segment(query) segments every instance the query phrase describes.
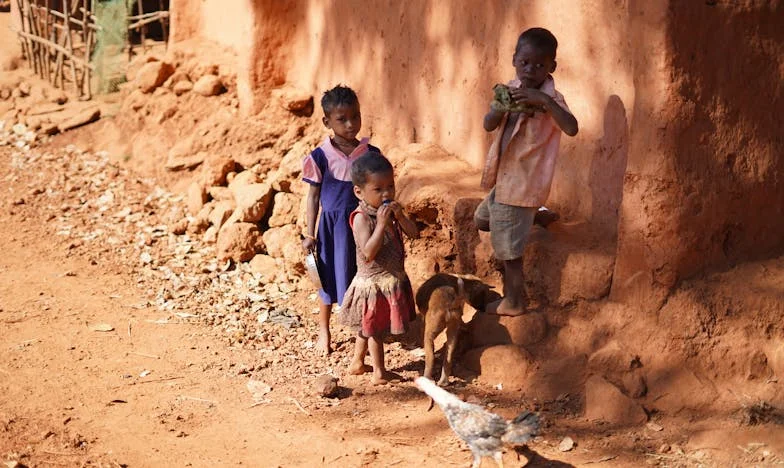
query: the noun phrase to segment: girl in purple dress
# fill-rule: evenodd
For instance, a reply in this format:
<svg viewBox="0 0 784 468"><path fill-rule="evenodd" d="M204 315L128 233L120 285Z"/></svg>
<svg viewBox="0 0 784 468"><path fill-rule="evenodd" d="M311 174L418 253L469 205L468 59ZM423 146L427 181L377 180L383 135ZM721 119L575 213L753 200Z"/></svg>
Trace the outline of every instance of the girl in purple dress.
<svg viewBox="0 0 784 468"><path fill-rule="evenodd" d="M329 324L333 304L341 304L345 293L356 272L356 255L354 239L349 223L349 216L357 207L358 201L354 193L351 178L351 165L358 157L370 150L381 151L368 143L368 138L356 139L361 127L360 107L356 93L348 87L338 86L324 93L321 102L324 113L323 124L333 132L333 136L325 138L322 144L308 155L303 162L303 180L310 185L307 197L307 228L302 245L307 252L316 248L322 287L319 291L320 301L318 351L327 355L332 351ZM321 213L316 231L319 206Z"/></svg>

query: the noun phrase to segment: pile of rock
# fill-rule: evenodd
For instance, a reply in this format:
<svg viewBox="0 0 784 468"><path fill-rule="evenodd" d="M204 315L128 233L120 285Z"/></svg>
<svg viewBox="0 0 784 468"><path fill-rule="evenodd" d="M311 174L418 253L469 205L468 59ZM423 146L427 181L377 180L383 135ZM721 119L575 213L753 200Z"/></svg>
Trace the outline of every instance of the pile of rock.
<svg viewBox="0 0 784 468"><path fill-rule="evenodd" d="M206 243L216 243L216 253L218 261L249 262L252 269L265 274L274 274L278 280L297 281L304 274L303 255L299 233L304 229L304 184L297 180L301 170L302 160L309 150L308 143L300 141L292 147L275 170L267 172L260 163L244 170L231 158L204 155L198 175L187 190L187 205L190 215L186 229L189 233L201 235Z"/></svg>
<svg viewBox="0 0 784 468"><path fill-rule="evenodd" d="M93 103L70 101L65 93L35 78L28 80L19 74L10 73L3 76L0 82L0 121L4 122L5 130L14 129L13 134L26 135L24 144L19 145L19 139L8 140L8 135L0 140L0 144L15 144L20 148L29 147L48 136L67 131L99 119L101 114L99 106Z"/></svg>

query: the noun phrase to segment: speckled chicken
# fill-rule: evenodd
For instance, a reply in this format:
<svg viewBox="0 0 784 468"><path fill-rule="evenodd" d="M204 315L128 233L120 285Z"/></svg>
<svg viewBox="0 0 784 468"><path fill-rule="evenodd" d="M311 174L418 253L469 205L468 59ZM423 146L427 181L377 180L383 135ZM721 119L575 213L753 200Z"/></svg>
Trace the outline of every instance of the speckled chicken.
<svg viewBox="0 0 784 468"><path fill-rule="evenodd" d="M482 457L492 456L499 466L503 468L502 457L503 448L507 446L512 447L523 445L537 434L539 426L538 418L536 414L526 411L517 416L514 420L508 421L497 415L489 412L480 406L464 402L454 395L439 387L431 380L424 377L420 377L415 380L416 385L433 399L442 409L450 426L457 435L467 443L473 455L473 461L472 468L480 467Z"/></svg>

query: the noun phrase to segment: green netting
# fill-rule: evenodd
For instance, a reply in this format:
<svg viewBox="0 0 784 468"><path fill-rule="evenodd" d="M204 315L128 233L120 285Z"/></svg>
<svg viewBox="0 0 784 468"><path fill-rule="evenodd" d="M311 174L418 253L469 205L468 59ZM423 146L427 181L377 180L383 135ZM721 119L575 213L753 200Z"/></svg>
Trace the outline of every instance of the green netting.
<svg viewBox="0 0 784 468"><path fill-rule="evenodd" d="M92 53L91 62L95 67L91 85L94 92L99 93L107 93L116 91L118 85L125 81L125 75L127 63L126 50L128 39L128 13L133 0L93 0L93 12L96 18L96 22L99 28L96 34L96 43Z"/></svg>

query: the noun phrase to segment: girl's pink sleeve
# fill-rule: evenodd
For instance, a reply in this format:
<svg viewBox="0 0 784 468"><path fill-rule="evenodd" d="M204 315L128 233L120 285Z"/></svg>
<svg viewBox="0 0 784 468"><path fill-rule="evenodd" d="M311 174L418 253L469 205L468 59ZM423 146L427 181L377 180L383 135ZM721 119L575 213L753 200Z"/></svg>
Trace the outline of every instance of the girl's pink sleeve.
<svg viewBox="0 0 784 468"><path fill-rule="evenodd" d="M302 177L305 182L316 185L320 185L322 181L322 175L321 171L313 157L310 153L303 161L303 166Z"/></svg>

